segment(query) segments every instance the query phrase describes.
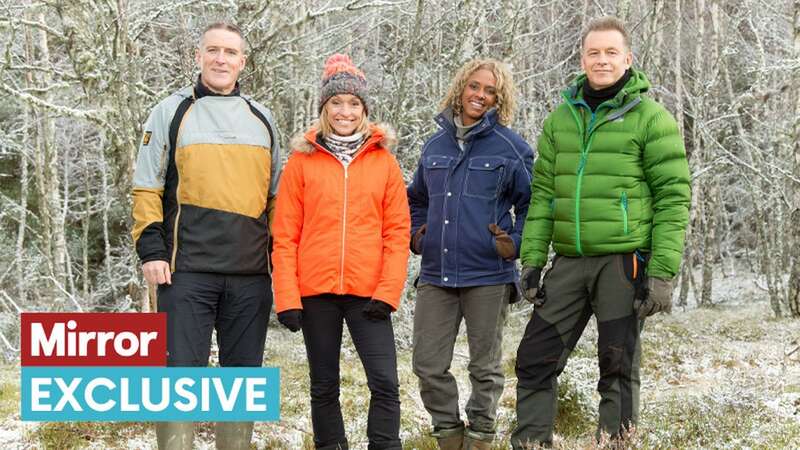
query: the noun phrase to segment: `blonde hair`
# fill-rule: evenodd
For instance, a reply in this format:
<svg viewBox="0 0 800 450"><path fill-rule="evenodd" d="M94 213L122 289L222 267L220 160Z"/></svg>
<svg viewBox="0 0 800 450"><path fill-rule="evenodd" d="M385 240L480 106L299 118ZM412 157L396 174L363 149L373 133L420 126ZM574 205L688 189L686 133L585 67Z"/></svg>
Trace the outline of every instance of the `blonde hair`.
<svg viewBox="0 0 800 450"><path fill-rule="evenodd" d="M461 96L469 78L476 70L485 69L491 71L495 77L497 97L495 106L498 112L498 121L503 125L509 125L513 120L516 108L516 96L515 87L509 67L503 62L493 59L475 59L466 63L457 71L445 96L440 105L441 111L451 107L455 115L460 115L462 110Z"/></svg>
<svg viewBox="0 0 800 450"><path fill-rule="evenodd" d="M323 105L317 126L320 133L324 136L335 134L335 131L330 121L325 105ZM353 133L361 133L368 134L370 122L367 117L366 107L364 108L362 114L361 121Z"/></svg>

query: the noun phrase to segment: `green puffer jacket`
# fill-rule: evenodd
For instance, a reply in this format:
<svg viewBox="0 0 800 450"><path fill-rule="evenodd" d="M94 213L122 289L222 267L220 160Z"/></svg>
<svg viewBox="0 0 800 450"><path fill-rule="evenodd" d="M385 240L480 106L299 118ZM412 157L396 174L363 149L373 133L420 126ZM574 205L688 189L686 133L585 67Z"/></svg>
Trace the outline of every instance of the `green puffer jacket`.
<svg viewBox="0 0 800 450"><path fill-rule="evenodd" d="M647 272L650 276L671 279L677 274L682 254L690 204L690 179L684 146L675 120L665 108L644 95L651 85L642 72L632 70L632 76L616 97L601 104L593 114L582 98L581 88L587 77L581 75L563 94L565 101L546 118L538 144L539 158L535 161L531 204L526 220L521 248L521 258L524 265L542 268L546 263L551 240L556 253L568 256L589 256L639 251L652 252Z"/></svg>

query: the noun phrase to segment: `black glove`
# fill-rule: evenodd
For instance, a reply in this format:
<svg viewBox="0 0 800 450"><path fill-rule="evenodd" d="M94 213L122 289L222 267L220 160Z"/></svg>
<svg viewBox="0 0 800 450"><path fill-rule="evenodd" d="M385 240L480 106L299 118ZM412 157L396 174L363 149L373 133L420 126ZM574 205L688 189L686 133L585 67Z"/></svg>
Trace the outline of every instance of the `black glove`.
<svg viewBox="0 0 800 450"><path fill-rule="evenodd" d="M523 266L520 279L520 285L522 289L522 296L528 301L532 303L536 306L542 306L544 303L544 296L542 291L540 288L540 281L542 269L537 267Z"/></svg>
<svg viewBox="0 0 800 450"><path fill-rule="evenodd" d="M392 307L383 301L372 299L363 308L362 313L369 321L380 321L389 319L390 315L393 311Z"/></svg>
<svg viewBox="0 0 800 450"><path fill-rule="evenodd" d="M302 326L302 309L290 309L277 314L279 322L292 332L296 332L300 330Z"/></svg>

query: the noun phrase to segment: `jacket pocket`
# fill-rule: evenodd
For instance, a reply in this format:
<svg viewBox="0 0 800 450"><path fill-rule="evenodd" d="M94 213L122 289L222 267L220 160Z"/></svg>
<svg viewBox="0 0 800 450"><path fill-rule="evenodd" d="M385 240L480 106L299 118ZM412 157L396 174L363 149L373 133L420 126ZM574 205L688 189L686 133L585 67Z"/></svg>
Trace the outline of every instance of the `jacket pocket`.
<svg viewBox="0 0 800 450"><path fill-rule="evenodd" d="M627 192L622 192L620 198L620 206L622 217L623 228L623 232L625 235L629 234L629 222L628 203Z"/></svg>
<svg viewBox="0 0 800 450"><path fill-rule="evenodd" d="M500 189L505 167L505 159L496 157L474 157L469 160L465 195L487 199L492 199L496 198Z"/></svg>
<svg viewBox="0 0 800 450"><path fill-rule="evenodd" d="M449 169L453 161L453 157L434 155L425 157L423 162L425 173L425 181L429 196L443 195L446 189L449 173Z"/></svg>

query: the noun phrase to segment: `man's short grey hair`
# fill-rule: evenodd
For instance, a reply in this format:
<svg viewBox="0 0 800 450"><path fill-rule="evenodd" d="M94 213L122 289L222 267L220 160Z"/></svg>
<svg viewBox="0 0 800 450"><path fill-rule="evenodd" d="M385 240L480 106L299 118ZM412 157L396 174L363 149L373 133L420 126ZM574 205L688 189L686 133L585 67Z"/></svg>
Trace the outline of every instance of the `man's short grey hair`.
<svg viewBox="0 0 800 450"><path fill-rule="evenodd" d="M219 30L217 29L228 31L236 34L240 37L242 44L242 51L246 52L247 48L247 44L242 32L241 28L236 25L232 23L220 21L212 23L205 27L200 35L198 42L198 48L201 48L203 43L203 39L206 33L212 30Z"/></svg>
<svg viewBox="0 0 800 450"><path fill-rule="evenodd" d="M615 16L603 16L605 17L595 18L589 21L582 33L581 40L581 46L582 48L589 33L595 31L618 31L623 37L624 44L629 51L631 50L631 42L629 34L626 29L624 22Z"/></svg>

